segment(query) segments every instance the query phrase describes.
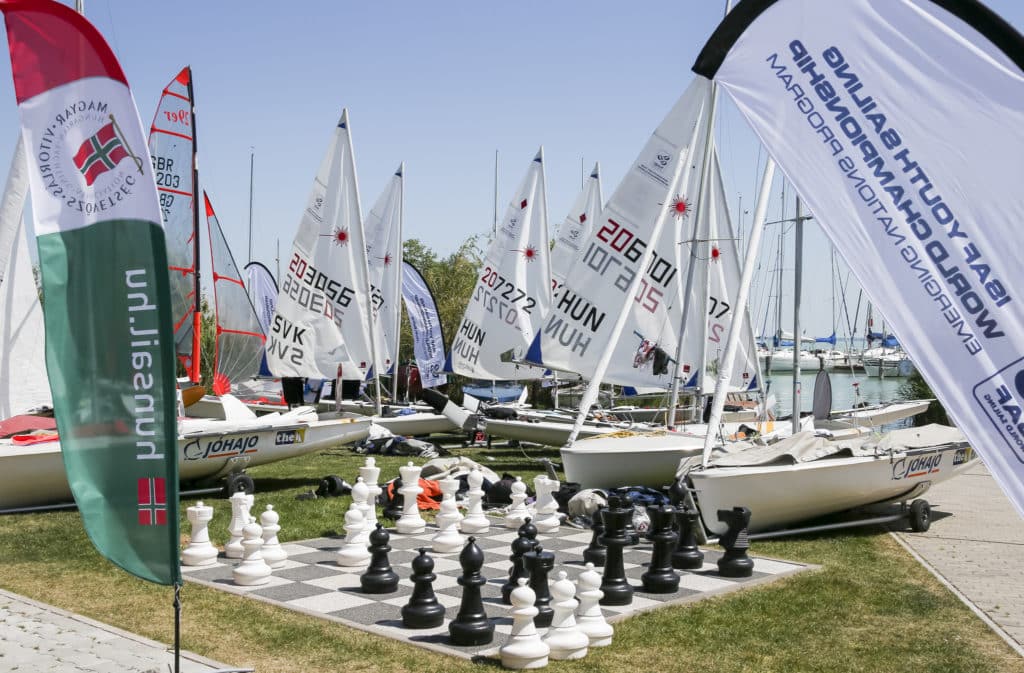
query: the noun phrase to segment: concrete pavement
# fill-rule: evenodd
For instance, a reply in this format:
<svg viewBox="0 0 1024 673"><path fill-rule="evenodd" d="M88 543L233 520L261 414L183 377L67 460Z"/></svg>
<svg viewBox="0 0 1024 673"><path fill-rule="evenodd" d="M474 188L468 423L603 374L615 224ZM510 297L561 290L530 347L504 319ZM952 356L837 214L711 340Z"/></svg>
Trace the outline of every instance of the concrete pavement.
<svg viewBox="0 0 1024 673"><path fill-rule="evenodd" d="M165 645L116 628L0 589L0 670L9 673L168 673L173 665L173 652ZM189 652L182 652L180 670L184 673L209 673L228 667Z"/></svg>
<svg viewBox="0 0 1024 673"><path fill-rule="evenodd" d="M932 524L927 532L900 531L892 533L906 548L1019 653L1024 657L1024 523L983 464L979 463L960 476L935 486L923 496L932 505Z"/></svg>

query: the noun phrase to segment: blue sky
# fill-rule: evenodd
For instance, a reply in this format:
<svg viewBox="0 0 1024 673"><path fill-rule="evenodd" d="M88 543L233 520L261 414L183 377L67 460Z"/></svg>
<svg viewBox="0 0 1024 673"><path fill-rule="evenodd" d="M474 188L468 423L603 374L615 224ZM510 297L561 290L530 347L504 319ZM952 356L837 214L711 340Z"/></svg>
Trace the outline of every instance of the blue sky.
<svg viewBox="0 0 1024 673"><path fill-rule="evenodd" d="M185 65L192 65L195 80L201 185L207 190L239 263L246 261L248 246L250 147L255 150L254 258L274 270L276 242L286 257L313 178L342 107L349 107L364 212L371 206L400 162L407 162L405 238L419 238L440 254L451 252L469 236L489 232L493 218L495 149L499 151L499 212L503 209L539 145L544 145L551 231L561 222L580 188L581 165L601 161L605 196L609 196L643 143L691 79L690 65L724 12L724 3L713 0L650 0L632 3L606 1L414 2L176 0L168 4L135 0L86 0L86 15L110 42L131 84L144 125L149 125L162 87ZM733 212L753 208L759 147L728 101L724 101L718 124L719 145ZM832 319L827 243L812 225L805 234L806 270L803 319L809 333L828 334ZM0 152L10 157L19 127L8 59L0 59ZM1024 1L988 0L987 4L1017 28L1024 28ZM771 231L764 243L775 248Z"/></svg>

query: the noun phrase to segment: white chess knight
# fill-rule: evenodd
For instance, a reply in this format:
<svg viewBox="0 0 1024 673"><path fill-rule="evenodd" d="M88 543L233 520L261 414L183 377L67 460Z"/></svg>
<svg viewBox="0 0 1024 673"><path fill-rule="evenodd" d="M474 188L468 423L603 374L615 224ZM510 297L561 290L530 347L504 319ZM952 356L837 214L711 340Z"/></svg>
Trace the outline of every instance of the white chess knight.
<svg viewBox="0 0 1024 673"><path fill-rule="evenodd" d="M214 512L213 507L206 506L200 501L193 506L187 508L187 516L191 526L190 542L182 554L182 564L188 566L198 566L211 564L215 561L218 551L210 540L208 526L213 517Z"/></svg>
<svg viewBox="0 0 1024 673"><path fill-rule="evenodd" d="M419 511L417 497L423 491L419 486L419 479L422 468L411 462L399 469L403 485L399 490L403 497L403 512L396 524L396 531L401 534L419 534L424 532L426 524Z"/></svg>
<svg viewBox="0 0 1024 673"><path fill-rule="evenodd" d="M482 488L484 477L479 468L474 467L470 472L467 478L469 489L467 493L467 513L460 525L462 532L469 534L488 533L490 525L490 521L485 514L483 508L483 502L484 492Z"/></svg>
<svg viewBox="0 0 1024 673"><path fill-rule="evenodd" d="M510 496L512 503L507 512L504 520L506 528L517 529L524 523L526 518L533 517L533 514L525 504L527 497L527 485L517 476L510 488L511 493Z"/></svg>
<svg viewBox="0 0 1024 673"><path fill-rule="evenodd" d="M267 564L262 555L261 550L263 543L261 526L257 523L253 517L249 517L249 521L243 528L242 532L243 538L242 545L244 550L242 562L233 568L232 574L235 584L242 586L255 586L265 584L269 581L272 571L271 567Z"/></svg>
<svg viewBox="0 0 1024 673"><path fill-rule="evenodd" d="M440 512L436 519L439 530L431 540L431 546L436 553L447 553L460 551L465 543L463 535L459 533L458 524L462 516L458 513L455 498L443 499L440 505Z"/></svg>
<svg viewBox="0 0 1024 673"><path fill-rule="evenodd" d="M540 533L549 534L557 532L561 522L558 512L558 504L554 497L554 492L560 488L560 482L543 475L539 475L533 480L537 499L535 504L536 518L533 522Z"/></svg>
<svg viewBox="0 0 1024 673"><path fill-rule="evenodd" d="M279 568L285 565L288 555L286 551L281 545L278 539L278 534L280 530L279 515L274 509L273 505L267 504L265 510L260 516L260 522L262 530L263 545L261 551L263 558L271 568Z"/></svg>
<svg viewBox="0 0 1024 673"><path fill-rule="evenodd" d="M580 629L588 636L590 647L603 647L611 644L614 631L613 627L606 620L600 608L599 601L604 595L600 588L602 577L596 571L593 563L587 562L585 571L577 578L577 595L579 602L579 606L577 614L577 623Z"/></svg>
<svg viewBox="0 0 1024 673"><path fill-rule="evenodd" d="M528 586L526 578L519 578L517 587L510 593L510 601L513 607L511 611L513 622L512 628L508 641L499 649L502 667L517 670L541 668L548 664L550 648L541 638L534 623L534 617L538 614L538 610L534 605L536 598L535 592Z"/></svg>
<svg viewBox="0 0 1024 673"><path fill-rule="evenodd" d="M229 500L232 507L232 517L228 529L230 537L224 548L226 558L242 558L244 551L242 543L243 537L243 529L250 517L250 510L254 503L254 495L239 491L230 496Z"/></svg>
<svg viewBox="0 0 1024 673"><path fill-rule="evenodd" d="M359 468L359 475L367 486L368 490L368 509L364 516L368 528L375 529L377 521L377 512L376 507L377 499L384 490L378 484L380 472L380 468L376 466L374 457L369 455L366 459L365 465Z"/></svg>
<svg viewBox="0 0 1024 673"><path fill-rule="evenodd" d="M553 613L552 621L547 633L543 640L549 646L551 660L566 660L582 658L588 653L589 638L576 623L574 614L578 603L575 598L575 586L567 578L566 571L559 571L556 581L551 584L550 589Z"/></svg>
<svg viewBox="0 0 1024 673"><path fill-rule="evenodd" d="M353 504L346 513L344 526L346 533L345 543L338 553L337 564L346 567L357 567L366 564L371 557L365 541L361 540L362 534L365 530L367 539L369 532L366 528L363 516L359 509Z"/></svg>

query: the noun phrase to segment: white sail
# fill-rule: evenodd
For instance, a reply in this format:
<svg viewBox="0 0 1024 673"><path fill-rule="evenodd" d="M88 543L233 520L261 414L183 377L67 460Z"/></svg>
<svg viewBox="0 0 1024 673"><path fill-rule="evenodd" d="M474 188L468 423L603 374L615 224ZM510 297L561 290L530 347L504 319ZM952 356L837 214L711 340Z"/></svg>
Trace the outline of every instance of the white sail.
<svg viewBox="0 0 1024 673"><path fill-rule="evenodd" d="M700 384L703 394L710 394L714 389L719 362L725 352L727 332L734 311L738 308L742 309L742 329L730 378L729 391L744 391L760 389L759 365L748 306L737 307L735 300L738 294L743 261L739 255L737 241L729 214L717 151L712 156L707 204L710 227L709 243L711 252L707 263L709 291L707 309L706 374Z"/></svg>
<svg viewBox="0 0 1024 673"><path fill-rule="evenodd" d="M403 170L400 166L367 216L365 223L367 247L367 259L375 324L374 333L377 338L378 373L384 374L390 370L396 356L397 337L400 324L401 253L402 201L404 185Z"/></svg>
<svg viewBox="0 0 1024 673"><path fill-rule="evenodd" d="M708 82L695 79L660 124L617 189L595 219L594 227L581 246L582 250L555 296L539 337L533 343L527 357L528 361L592 376L606 367L601 380L624 385L666 388L671 384L672 366L682 309L682 283L686 268L681 265L679 239L693 239L694 218L688 212L697 199L710 89ZM619 312L628 311L620 335L613 334Z"/></svg>
<svg viewBox="0 0 1024 673"><path fill-rule="evenodd" d="M575 260L581 253L581 244L590 234L593 223L603 204L600 176L599 164L595 163L594 168L560 228L551 251L551 272L553 284L553 290L563 283L570 268Z"/></svg>
<svg viewBox="0 0 1024 673"><path fill-rule="evenodd" d="M532 161L526 175L509 205L485 257L484 264L452 346L449 365L450 371L475 378L505 380L539 378L544 374L542 369L512 362L523 357L551 303L551 282L543 153L542 148Z"/></svg>
<svg viewBox="0 0 1024 673"><path fill-rule="evenodd" d="M0 420L43 405L53 406L45 364L45 334L43 314L34 277L29 249L29 235L23 221L23 213L28 191L28 174L23 141L19 138L0 206L0 307Z"/></svg>
<svg viewBox="0 0 1024 673"><path fill-rule="evenodd" d="M346 109L342 115L316 177L280 282L280 290L267 346L268 365L275 376L334 378L340 365L343 378L364 380L371 361L371 348L367 317L368 292L365 247L353 153Z"/></svg>

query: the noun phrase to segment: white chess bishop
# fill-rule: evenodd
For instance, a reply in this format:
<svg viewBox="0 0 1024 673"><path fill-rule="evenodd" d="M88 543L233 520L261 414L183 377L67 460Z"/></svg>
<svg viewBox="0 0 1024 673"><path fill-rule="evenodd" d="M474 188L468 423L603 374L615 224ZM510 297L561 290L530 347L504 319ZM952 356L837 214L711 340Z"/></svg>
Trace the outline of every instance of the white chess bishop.
<svg viewBox="0 0 1024 673"><path fill-rule="evenodd" d="M273 505L267 504L265 510L260 516L260 522L262 529L263 545L261 551L264 559L271 568L280 568L286 564L288 554L278 541L278 534L280 530L279 515L274 509Z"/></svg>
<svg viewBox="0 0 1024 673"><path fill-rule="evenodd" d="M484 512L483 507L484 492L482 488L484 477L479 468L474 467L470 472L467 478L469 489L467 493L467 514L460 524L461 532L469 534L481 534L489 531L490 521Z"/></svg>

